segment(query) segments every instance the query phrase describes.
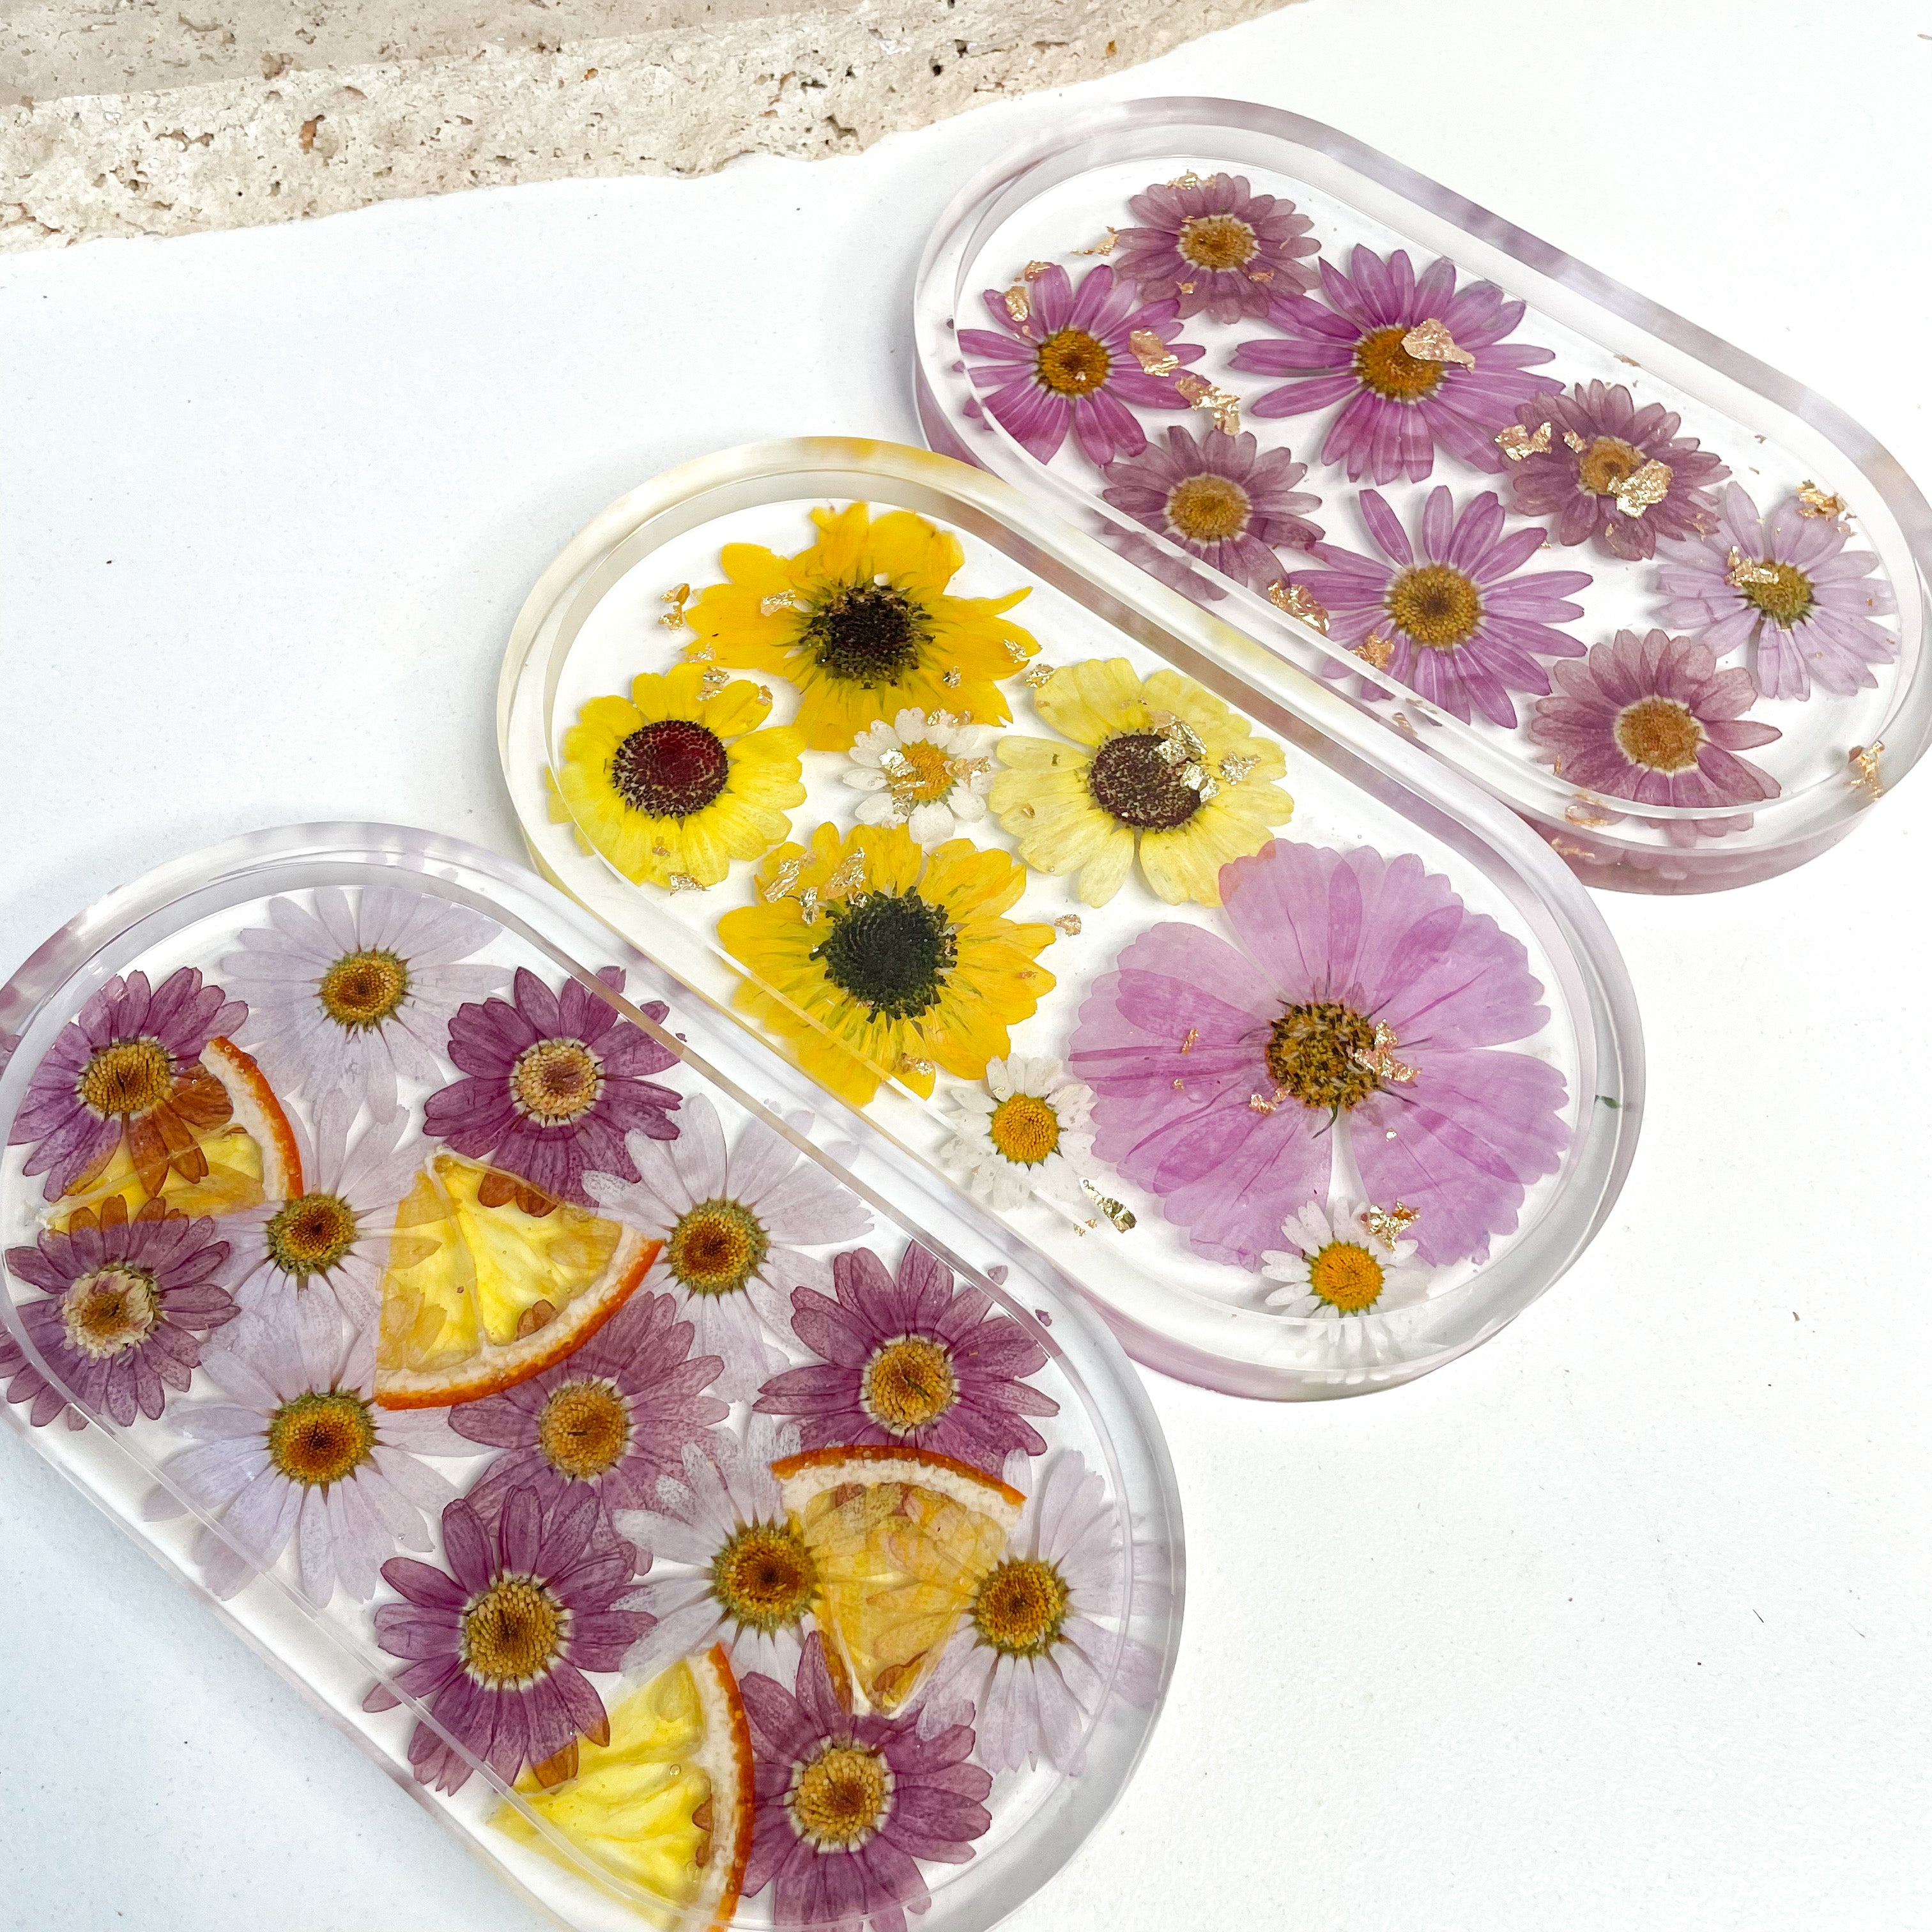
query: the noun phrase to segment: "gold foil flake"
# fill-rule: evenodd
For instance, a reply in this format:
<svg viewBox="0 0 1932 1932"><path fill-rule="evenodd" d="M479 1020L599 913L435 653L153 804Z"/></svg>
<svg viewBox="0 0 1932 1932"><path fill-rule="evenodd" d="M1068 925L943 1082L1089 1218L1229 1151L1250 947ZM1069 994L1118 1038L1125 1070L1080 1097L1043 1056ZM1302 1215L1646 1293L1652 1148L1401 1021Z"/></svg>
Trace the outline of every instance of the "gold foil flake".
<svg viewBox="0 0 1932 1932"><path fill-rule="evenodd" d="M848 854L822 883L819 889L822 897L847 897L864 884L866 860L862 851L855 851Z"/></svg>
<svg viewBox="0 0 1932 1932"><path fill-rule="evenodd" d="M674 872L668 875L666 884L674 894L706 890L700 882L687 873Z"/></svg>
<svg viewBox="0 0 1932 1932"><path fill-rule="evenodd" d="M1670 466L1653 458L1623 478L1612 492L1618 508L1628 518L1640 518L1646 508L1664 500L1669 491L1673 474Z"/></svg>
<svg viewBox="0 0 1932 1932"><path fill-rule="evenodd" d="M902 1057L898 1068L899 1073L919 1078L929 1077L936 1072L934 1064L931 1060L920 1057Z"/></svg>
<svg viewBox="0 0 1932 1932"><path fill-rule="evenodd" d="M1352 652L1377 670L1386 670L1394 653L1394 640L1380 632L1373 632L1359 644L1351 647Z"/></svg>
<svg viewBox="0 0 1932 1932"><path fill-rule="evenodd" d="M1126 1232L1136 1226L1136 1216L1121 1203L1103 1196L1091 1179L1082 1179L1082 1187L1118 1232Z"/></svg>
<svg viewBox="0 0 1932 1932"><path fill-rule="evenodd" d="M1190 295L1196 292L1197 284L1192 280L1178 283L1177 286L1180 293Z"/></svg>
<svg viewBox="0 0 1932 1932"><path fill-rule="evenodd" d="M1290 585L1279 579L1269 584L1266 592L1270 602L1280 610L1310 625L1312 628L1325 634L1328 629L1330 615L1328 610L1305 586L1298 584Z"/></svg>
<svg viewBox="0 0 1932 1932"><path fill-rule="evenodd" d="M1248 1098L1247 1104L1250 1110L1259 1114L1270 1114L1278 1109L1284 1096L1284 1090L1277 1087L1272 1097L1264 1097L1258 1093L1251 1093Z"/></svg>
<svg viewBox="0 0 1932 1932"><path fill-rule="evenodd" d="M1362 1210L1358 1219L1371 1237L1391 1248L1401 1239L1406 1230L1419 1218L1420 1211L1398 1201L1393 1207L1386 1209L1372 1204Z"/></svg>
<svg viewBox="0 0 1932 1932"><path fill-rule="evenodd" d="M1030 688L1038 690L1049 681L1056 674L1056 667L1036 662L1030 665L1022 675L1020 681Z"/></svg>
<svg viewBox="0 0 1932 1932"><path fill-rule="evenodd" d="M1150 721L1156 734L1162 741L1157 754L1171 766L1204 758L1206 748L1196 731L1184 720L1168 711L1156 710L1150 712Z"/></svg>
<svg viewBox="0 0 1932 1932"><path fill-rule="evenodd" d="M1206 184L1202 178L1190 168L1166 184L1168 188L1186 190L1199 188Z"/></svg>
<svg viewBox="0 0 1932 1932"><path fill-rule="evenodd" d="M1172 375L1180 366L1179 358L1159 333L1151 329L1138 328L1130 332L1128 342L1143 371L1150 376L1162 376Z"/></svg>
<svg viewBox="0 0 1932 1932"><path fill-rule="evenodd" d="M1070 938L1079 936L1082 928L1082 922L1080 914L1069 913L1056 918L1052 922L1056 928L1066 936Z"/></svg>
<svg viewBox="0 0 1932 1932"><path fill-rule="evenodd" d="M728 685L730 680L728 671L714 664L706 668L702 674L700 686L700 694L706 700L715 697Z"/></svg>
<svg viewBox="0 0 1932 1932"><path fill-rule="evenodd" d="M1595 861L1597 855L1592 848L1565 840L1558 835L1549 835L1548 842L1558 854L1566 858Z"/></svg>
<svg viewBox="0 0 1932 1932"><path fill-rule="evenodd" d="M761 616L771 616L786 610L803 611L809 608L804 599L795 591L788 590L764 597L760 602L760 608Z"/></svg>
<svg viewBox="0 0 1932 1932"><path fill-rule="evenodd" d="M710 662L716 658L716 647L710 640L701 640L686 647L686 658L687 662Z"/></svg>
<svg viewBox="0 0 1932 1932"><path fill-rule="evenodd" d="M1641 368L1641 364L1636 359L1619 352L1615 355L1615 360L1631 368Z"/></svg>
<svg viewBox="0 0 1932 1932"><path fill-rule="evenodd" d="M1082 256L1104 256L1112 252L1118 240L1118 231L1109 224L1105 230L1101 239L1094 244L1072 251L1076 254Z"/></svg>
<svg viewBox="0 0 1932 1932"><path fill-rule="evenodd" d="M761 896L766 903L773 903L790 895L796 885L803 868L804 860L794 857L782 861L772 878L761 889Z"/></svg>
<svg viewBox="0 0 1932 1932"><path fill-rule="evenodd" d="M1391 722L1398 729L1412 736L1416 735L1416 728L1412 721L1403 712L1396 712L1391 715Z"/></svg>
<svg viewBox="0 0 1932 1932"><path fill-rule="evenodd" d="M1769 564L1748 560L1735 544L1730 549L1724 579L1732 587L1741 590L1754 584L1774 584L1779 580L1776 568Z"/></svg>
<svg viewBox="0 0 1932 1932"><path fill-rule="evenodd" d="M1024 280L1028 282L1035 281L1048 272L1052 265L1042 260L1035 260L1028 262L1022 272Z"/></svg>
<svg viewBox="0 0 1932 1932"><path fill-rule="evenodd" d="M1220 761L1218 768L1221 778L1230 784L1239 784L1252 772L1260 761L1254 754L1232 752L1223 756Z"/></svg>
<svg viewBox="0 0 1932 1932"><path fill-rule="evenodd" d="M1552 424L1546 419L1533 433L1520 424L1511 424L1497 433L1493 441L1510 461L1521 461L1530 455L1545 453L1550 447Z"/></svg>
<svg viewBox="0 0 1932 1932"><path fill-rule="evenodd" d="M1191 1052L1199 1038L1198 1029L1190 1026L1181 1040L1178 1052L1184 1057Z"/></svg>
<svg viewBox="0 0 1932 1932"><path fill-rule="evenodd" d="M1582 437L1574 430L1565 430L1562 440L1566 446L1574 453L1582 454L1589 446Z"/></svg>
<svg viewBox="0 0 1932 1932"><path fill-rule="evenodd" d="M662 601L668 608L658 620L663 626L675 629L687 623L684 608L692 596L691 586L685 582L662 593Z"/></svg>
<svg viewBox="0 0 1932 1932"><path fill-rule="evenodd" d="M1030 655L1028 648L1013 638L1010 638L1004 640L1004 647L1010 664L1017 668L1027 663Z"/></svg>
<svg viewBox="0 0 1932 1932"><path fill-rule="evenodd" d="M1248 279L1252 283L1264 286L1271 283L1274 278L1274 272L1270 269L1248 271Z"/></svg>
<svg viewBox="0 0 1932 1932"><path fill-rule="evenodd" d="M1881 740L1868 747L1855 746L1848 754L1852 784L1875 799L1881 795L1882 789L1879 761L1885 747Z"/></svg>
<svg viewBox="0 0 1932 1932"><path fill-rule="evenodd" d="M1395 1084L1407 1084L1415 1079L1418 1070L1396 1058L1395 1049L1400 1044L1394 1028L1384 1022L1376 1022L1370 1046L1356 1050L1352 1057L1355 1064L1374 1074L1378 1079Z"/></svg>
<svg viewBox="0 0 1932 1932"><path fill-rule="evenodd" d="M1579 794L1577 801L1565 808L1565 818L1573 824L1585 828L1600 828L1616 822L1614 816L1605 814L1594 809L1597 802Z"/></svg>
<svg viewBox="0 0 1932 1932"><path fill-rule="evenodd" d="M1180 1076L1175 1076L1172 1081L1172 1084L1173 1090L1184 1091L1184 1081Z"/></svg>
<svg viewBox="0 0 1932 1932"><path fill-rule="evenodd" d="M655 842L651 848L653 857L668 858L671 855L670 848L661 842Z"/></svg>
<svg viewBox="0 0 1932 1932"><path fill-rule="evenodd" d="M1414 326L1402 336L1401 346L1408 355L1418 360L1442 364L1454 364L1473 371L1477 365L1473 354L1458 346L1447 326L1438 318L1430 317Z"/></svg>
<svg viewBox="0 0 1932 1932"><path fill-rule="evenodd" d="M802 923L809 926L815 924L818 916L818 892L817 888L807 886L798 895Z"/></svg>
<svg viewBox="0 0 1932 1932"><path fill-rule="evenodd" d="M1030 304L1027 292L1022 286L1016 284L1004 291L1002 299L1009 316L1015 324L1024 324L1028 320L1030 313Z"/></svg>
<svg viewBox="0 0 1932 1932"><path fill-rule="evenodd" d="M769 686L760 685L756 688L756 696L760 703L768 707L772 701L772 696Z"/></svg>
<svg viewBox="0 0 1932 1932"><path fill-rule="evenodd" d="M1216 428L1231 436L1239 433L1240 401L1238 395L1217 387L1198 376L1188 372L1175 377L1174 387L1194 407L1210 414Z"/></svg>
<svg viewBox="0 0 1932 1932"><path fill-rule="evenodd" d="M1842 523L1849 518L1849 506L1840 494L1826 491L1809 478L1805 481L1796 492L1801 517L1809 518L1826 518Z"/></svg>
<svg viewBox="0 0 1932 1932"><path fill-rule="evenodd" d="M956 689L959 687L962 680L962 674L958 667L950 667L942 674L941 682L946 688Z"/></svg>

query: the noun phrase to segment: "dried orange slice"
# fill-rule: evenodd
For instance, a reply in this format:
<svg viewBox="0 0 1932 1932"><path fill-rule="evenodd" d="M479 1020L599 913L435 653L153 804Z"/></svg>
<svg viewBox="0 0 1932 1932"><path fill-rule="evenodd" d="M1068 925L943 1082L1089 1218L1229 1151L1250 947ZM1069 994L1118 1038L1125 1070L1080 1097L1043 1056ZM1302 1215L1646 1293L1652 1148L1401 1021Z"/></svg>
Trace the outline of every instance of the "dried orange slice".
<svg viewBox="0 0 1932 1932"><path fill-rule="evenodd" d="M439 1153L398 1205L388 1266L383 1276L375 1390L376 1405L391 1408L443 1406L493 1394L529 1378L578 1347L615 1313L643 1279L662 1245L632 1229L564 1202L532 1214L522 1203L526 1193L489 1168Z"/></svg>
<svg viewBox="0 0 1932 1932"><path fill-rule="evenodd" d="M725 1651L716 1646L706 1654L674 1665L620 1702L611 1712L608 1745L579 1740L578 1774L567 1783L548 1790L527 1771L515 1787L536 1814L600 1864L637 1884L672 1908L662 1915L637 1907L662 1925L724 1926L734 1913L752 1841L753 1766L748 1724ZM562 1850L534 1829L522 1812L506 1804L494 1816L496 1828L565 1863Z"/></svg>
<svg viewBox="0 0 1932 1932"><path fill-rule="evenodd" d="M200 1058L200 1075L190 1076L221 1091L226 1100L195 1110L218 1117L212 1125L194 1130L194 1150L182 1150L164 1171L158 1196L171 1208L193 1216L223 1216L299 1193L303 1186L300 1156L290 1119L254 1059L226 1038L210 1039ZM122 1199L131 1217L154 1196L139 1177L124 1136L105 1166L62 1201L52 1225L61 1228L76 1208L99 1209L112 1197Z"/></svg>
<svg viewBox="0 0 1932 1932"><path fill-rule="evenodd" d="M971 1466L946 1456L887 1446L824 1448L782 1459L771 1465L785 1506L814 1556L822 1586L820 1618L857 1708L891 1714L903 1707L926 1679L982 1580L1002 1556L1025 1500L1020 1492Z"/></svg>

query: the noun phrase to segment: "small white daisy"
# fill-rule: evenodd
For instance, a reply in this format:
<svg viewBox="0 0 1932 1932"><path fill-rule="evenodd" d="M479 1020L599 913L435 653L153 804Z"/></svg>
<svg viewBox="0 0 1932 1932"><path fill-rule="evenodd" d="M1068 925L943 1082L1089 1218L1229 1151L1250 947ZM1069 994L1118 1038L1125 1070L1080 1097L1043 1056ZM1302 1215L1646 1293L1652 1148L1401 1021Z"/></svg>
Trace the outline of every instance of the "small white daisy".
<svg viewBox="0 0 1932 1932"><path fill-rule="evenodd" d="M994 728L962 722L948 712L902 710L891 724L878 721L856 740L850 750L851 767L841 775L848 788L872 794L856 809L860 823L880 826L905 825L915 842L922 846L938 843L985 818L993 775L991 748L997 734Z"/></svg>
<svg viewBox="0 0 1932 1932"><path fill-rule="evenodd" d="M1329 1211L1312 1202L1284 1222L1282 1232L1294 1250L1264 1252L1262 1273L1280 1285L1266 1295L1267 1305L1292 1317L1336 1319L1390 1312L1426 1298L1430 1270L1410 1264L1418 1244L1398 1238L1392 1242L1372 1229L1365 1217L1369 1210L1352 1203Z"/></svg>
<svg viewBox="0 0 1932 1932"><path fill-rule="evenodd" d="M1055 1059L1016 1057L989 1060L985 1086L948 1090L941 1108L956 1137L941 1149L941 1162L966 1180L974 1196L998 1209L1013 1209L1036 1191L1069 1200L1080 1198L1082 1180L1098 1176L1090 1124L1094 1097L1090 1088L1066 1075Z"/></svg>

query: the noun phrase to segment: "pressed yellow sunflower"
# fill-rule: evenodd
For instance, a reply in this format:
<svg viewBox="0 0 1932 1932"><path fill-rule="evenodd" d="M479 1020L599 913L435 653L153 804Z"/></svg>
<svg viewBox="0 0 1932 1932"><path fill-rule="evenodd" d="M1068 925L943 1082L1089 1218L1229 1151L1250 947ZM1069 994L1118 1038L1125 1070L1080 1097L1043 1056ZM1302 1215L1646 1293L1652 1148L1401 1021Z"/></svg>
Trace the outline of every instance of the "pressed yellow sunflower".
<svg viewBox="0 0 1932 1932"><path fill-rule="evenodd" d="M794 726L758 729L772 705L771 692L748 681L725 682L722 672L692 663L636 677L630 699L605 696L587 702L566 738L556 788L581 834L629 880L662 886L714 884L725 878L731 860L757 858L790 833L788 812L806 796L800 780L802 736Z"/></svg>
<svg viewBox="0 0 1932 1932"><path fill-rule="evenodd" d="M1078 872L1082 902L1098 907L1114 897L1138 855L1148 885L1167 903L1220 904L1219 872L1232 860L1257 853L1292 813L1293 800L1274 782L1285 776L1284 754L1275 742L1252 736L1247 721L1196 682L1166 668L1142 680L1124 658L1078 662L1056 671L1034 693L1036 710L1075 744L1014 735L1001 740L997 752L1005 769L995 778L988 801L1030 866L1052 875Z"/></svg>
<svg viewBox="0 0 1932 1932"><path fill-rule="evenodd" d="M1009 1027L1028 1017L1055 982L1036 960L1055 934L1049 925L1016 923L1001 916L1022 892L1025 869L1009 856L955 838L923 854L904 826L856 828L848 836L821 824L806 848L790 843L770 854L759 869L758 901L719 920L719 941L749 974L736 999L772 1031L795 1042L802 1065L836 1093L862 1105L889 1076L924 1096L932 1093L935 1066L975 1081L1009 1050Z"/></svg>
<svg viewBox="0 0 1932 1932"><path fill-rule="evenodd" d="M844 751L870 725L909 708L996 724L1012 716L996 681L1010 676L1038 651L1034 637L1003 616L1028 592L1023 588L1000 598L950 596L945 587L964 562L959 540L908 511L891 511L874 521L866 504L811 512L820 535L816 544L789 559L754 544L727 544L720 560L729 582L706 588L685 608L698 640L687 648L692 658L787 678L800 689L797 722L810 748Z"/></svg>

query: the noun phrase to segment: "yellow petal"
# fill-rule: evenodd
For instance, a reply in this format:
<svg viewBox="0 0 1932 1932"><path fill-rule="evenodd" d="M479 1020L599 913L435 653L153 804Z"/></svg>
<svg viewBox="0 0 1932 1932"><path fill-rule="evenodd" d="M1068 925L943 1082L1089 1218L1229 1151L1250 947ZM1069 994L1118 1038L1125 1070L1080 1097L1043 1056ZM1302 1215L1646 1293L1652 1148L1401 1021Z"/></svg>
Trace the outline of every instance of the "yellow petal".
<svg viewBox="0 0 1932 1932"><path fill-rule="evenodd" d="M1044 718L1066 736L1090 748L1120 732L1143 730L1148 728L1148 706L1142 698L1141 681L1126 659L1085 660L1058 670L1035 694L1035 707Z"/></svg>
<svg viewBox="0 0 1932 1932"><path fill-rule="evenodd" d="M1094 908L1107 904L1117 892L1131 868L1135 853L1135 835L1129 828L1111 824L1105 842L1082 868L1078 884L1082 903Z"/></svg>

